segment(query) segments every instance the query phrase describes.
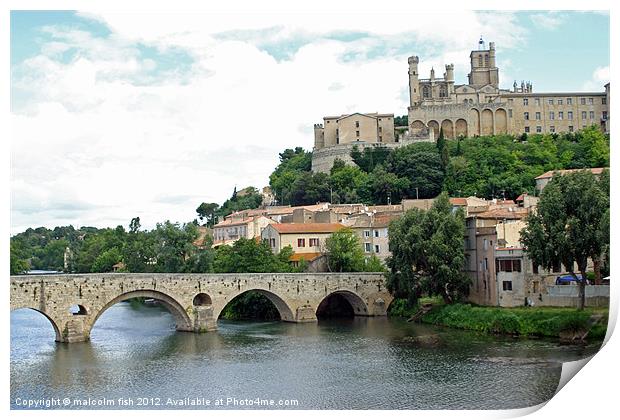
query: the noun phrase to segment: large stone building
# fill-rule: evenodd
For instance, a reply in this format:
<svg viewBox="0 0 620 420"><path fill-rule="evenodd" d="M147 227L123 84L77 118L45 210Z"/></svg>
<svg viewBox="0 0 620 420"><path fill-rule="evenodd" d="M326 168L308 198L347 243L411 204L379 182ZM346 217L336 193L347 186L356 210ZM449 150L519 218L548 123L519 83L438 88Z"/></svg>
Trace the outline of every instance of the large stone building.
<svg viewBox="0 0 620 420"><path fill-rule="evenodd" d="M413 56L408 58L410 104L408 111L409 132L413 135L431 128L436 138L441 128L447 138L454 138L462 135L468 137L481 135L568 132L577 131L593 124L601 127L603 131L609 132L609 83L605 87L605 91L589 92L534 93L531 82L514 82L512 90L501 89L499 83L499 70L497 66L495 45L492 41L487 49L481 38L478 49L470 53L470 71L467 84L454 84L454 66L450 64L445 66L446 70L442 78L437 78L433 68L428 79L421 79L418 71L419 57Z"/></svg>

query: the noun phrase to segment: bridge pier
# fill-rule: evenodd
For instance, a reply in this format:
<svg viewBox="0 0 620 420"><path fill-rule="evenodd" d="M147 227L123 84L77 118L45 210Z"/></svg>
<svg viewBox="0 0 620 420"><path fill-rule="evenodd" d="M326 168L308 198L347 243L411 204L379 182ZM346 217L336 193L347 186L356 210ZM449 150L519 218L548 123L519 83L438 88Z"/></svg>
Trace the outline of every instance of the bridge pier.
<svg viewBox="0 0 620 420"><path fill-rule="evenodd" d="M193 331L199 333L217 330L217 321L214 317L213 313L213 309L211 305L207 306L198 306L194 307L194 324Z"/></svg>

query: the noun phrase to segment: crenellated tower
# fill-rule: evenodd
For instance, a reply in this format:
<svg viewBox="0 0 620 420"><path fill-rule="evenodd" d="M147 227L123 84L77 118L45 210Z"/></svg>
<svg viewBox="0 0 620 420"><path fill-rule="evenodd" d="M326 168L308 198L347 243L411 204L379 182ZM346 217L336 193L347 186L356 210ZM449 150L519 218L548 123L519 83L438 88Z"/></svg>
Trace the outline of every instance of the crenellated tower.
<svg viewBox="0 0 620 420"><path fill-rule="evenodd" d="M409 78L410 100L410 107L418 106L420 102L419 79L418 67L419 61L419 56L412 56L408 58L409 70Z"/></svg>

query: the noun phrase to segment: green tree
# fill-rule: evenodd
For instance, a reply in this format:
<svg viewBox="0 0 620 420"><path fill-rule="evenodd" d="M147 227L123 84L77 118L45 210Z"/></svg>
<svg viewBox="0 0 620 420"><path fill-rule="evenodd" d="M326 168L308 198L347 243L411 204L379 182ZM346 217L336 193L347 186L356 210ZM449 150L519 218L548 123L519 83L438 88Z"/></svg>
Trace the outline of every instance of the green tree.
<svg viewBox="0 0 620 420"><path fill-rule="evenodd" d="M10 244L10 274L14 275L23 273L29 269L29 264L26 257L27 251L22 247L20 243L12 238Z"/></svg>
<svg viewBox="0 0 620 420"><path fill-rule="evenodd" d="M363 271L365 263L364 256L359 237L351 228L343 228L332 234L326 241L326 251L328 267L331 272L354 272Z"/></svg>
<svg viewBox="0 0 620 420"><path fill-rule="evenodd" d="M198 236L197 227L191 223L187 223L182 226L178 223L172 223L168 220L163 223L158 223L154 232L156 243L156 264L153 265L155 271L160 272L173 272L171 273L185 272L185 261L196 251L196 247L193 243Z"/></svg>
<svg viewBox="0 0 620 420"><path fill-rule="evenodd" d="M608 229L609 192L605 191L606 181L598 179L589 171L580 171L562 176L557 174L546 186L541 194L536 213L532 213L526 218L527 225L521 232L521 238L525 251L535 264L541 265L549 271L558 263L562 263L568 272L578 281L575 271L575 264L584 281L579 281L579 309L585 308L585 283L588 258L600 261L601 256L608 246L605 242L609 237L609 233L603 229Z"/></svg>
<svg viewBox="0 0 620 420"><path fill-rule="evenodd" d="M447 194L443 193L437 199L429 211L414 209L407 211L403 217L391 222L389 227L390 249L392 256L388 258L387 263L389 270L387 284L389 290L395 297L406 298L413 304L424 293L431 295L441 295L447 303L460 300L467 294L470 280L462 271L465 263L463 243L465 231L464 215L461 210L453 213Z"/></svg>
<svg viewBox="0 0 620 420"><path fill-rule="evenodd" d="M403 193L409 198L434 198L441 192L444 179L444 169L443 169L440 156L435 145L427 143L415 143L410 145L401 147L393 151L386 161L385 170L394 174L399 178L406 178L409 182L409 188Z"/></svg>
<svg viewBox="0 0 620 420"><path fill-rule="evenodd" d="M364 171L368 173L372 172L376 166L383 165L392 152L389 148L381 145L372 147L365 147L361 152L356 144L352 149L350 155L356 165Z"/></svg>
<svg viewBox="0 0 620 420"><path fill-rule="evenodd" d="M118 248L114 247L102 252L95 260L91 268L91 272L98 273L110 272L113 271L113 266L121 261L122 257L121 253Z"/></svg>
<svg viewBox="0 0 620 420"><path fill-rule="evenodd" d="M201 221L206 220L206 225L211 228L215 224L217 209L218 211L219 205L216 203L206 203L202 202L198 207L196 211Z"/></svg>
<svg viewBox="0 0 620 420"><path fill-rule="evenodd" d="M253 239L240 238L231 246L221 246L216 249L213 264L213 271L219 273L238 273L242 272L251 273L288 272L292 271L292 268L288 262L288 258L292 255L292 248L285 248L278 254L274 254L268 244L264 241L258 242Z"/></svg>

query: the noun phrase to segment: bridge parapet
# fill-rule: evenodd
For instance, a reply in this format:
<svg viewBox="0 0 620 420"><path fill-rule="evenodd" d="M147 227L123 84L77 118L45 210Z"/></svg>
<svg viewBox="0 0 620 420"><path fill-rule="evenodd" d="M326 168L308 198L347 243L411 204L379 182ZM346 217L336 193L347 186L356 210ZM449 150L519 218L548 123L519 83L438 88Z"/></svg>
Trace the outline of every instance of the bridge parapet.
<svg viewBox="0 0 620 420"><path fill-rule="evenodd" d="M106 273L33 276L11 276L10 310L29 308L39 311L49 319L55 329L57 342L74 342L88 340L92 328L101 314L116 303L132 298L152 298L158 300L169 310L176 320L176 329L180 331L203 332L216 330L218 317L226 305L239 295L248 291L257 291L271 300L278 310L283 321L292 322L317 322L316 313L322 301L334 293L346 298L357 316L385 316L392 297L386 289L384 275L380 273L258 273L220 274ZM72 314L70 309L77 306L80 310Z"/></svg>

